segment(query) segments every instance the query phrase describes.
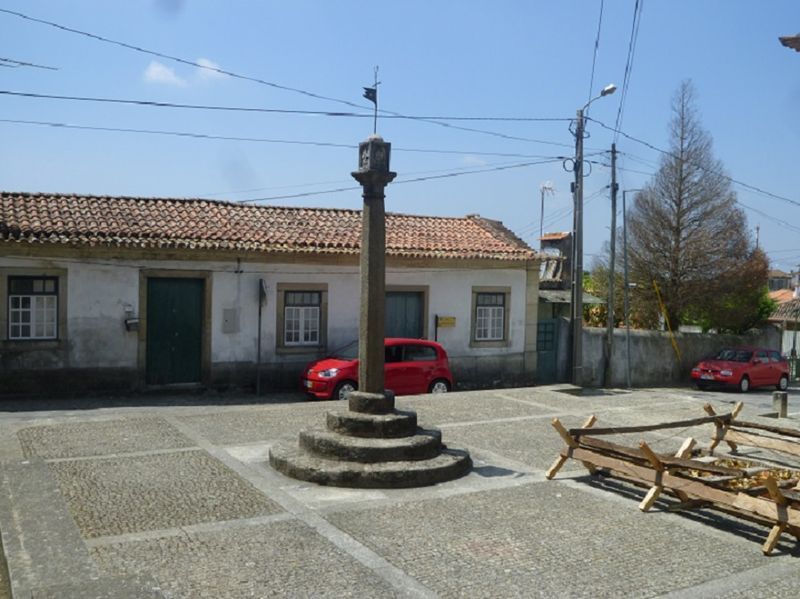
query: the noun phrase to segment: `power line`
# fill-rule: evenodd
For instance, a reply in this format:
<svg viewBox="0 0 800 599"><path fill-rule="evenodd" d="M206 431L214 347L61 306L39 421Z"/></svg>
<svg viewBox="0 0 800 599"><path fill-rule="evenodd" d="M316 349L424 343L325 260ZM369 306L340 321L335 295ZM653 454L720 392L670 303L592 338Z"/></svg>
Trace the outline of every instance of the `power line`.
<svg viewBox="0 0 800 599"><path fill-rule="evenodd" d="M193 132L147 129L81 125L57 122L14 119L0 119L0 123L21 124L25 125L44 126L56 128L110 132L171 136L189 138L230 141L268 143L356 149L359 145L332 142L236 136L228 136ZM513 158L553 158L564 159L563 155L559 157L514 153L490 152L459 150L446 150L419 148L410 148L396 147L394 151L405 152L460 155L469 156L487 156Z"/></svg>
<svg viewBox="0 0 800 599"><path fill-rule="evenodd" d="M625 103L630 83L630 78L633 66L633 62L636 46L638 39L639 26L641 21L641 12L644 0L636 0L634 7L632 24L625 69L624 73L619 105L615 125L615 129L620 129L623 116ZM617 142L617 133L613 141Z"/></svg>
<svg viewBox="0 0 800 599"><path fill-rule="evenodd" d="M436 175L417 177L409 179L396 180L393 185L412 183L439 179L450 178L467 175L500 171L557 162L561 162L562 158L550 158L552 159L496 166L489 168L468 171L452 172ZM245 203L289 199L334 193L361 189L360 185L359 186L343 187L334 189L294 194L237 200L238 203Z"/></svg>
<svg viewBox="0 0 800 599"><path fill-rule="evenodd" d="M685 161L686 160L669 151L658 147L648 142L630 135L619 129L607 125L601 121L590 117L585 117L589 120L610 131L617 133L625 138L640 144L648 148L677 160ZM800 201L796 200L770 192L754 185L749 184L734 178L721 172L713 171L716 174L728 180L733 183L751 191L776 199L784 201L796 206L800 207ZM705 171L712 170L700 164L692 163L695 167Z"/></svg>
<svg viewBox="0 0 800 599"><path fill-rule="evenodd" d="M597 57L598 53L604 7L604 0L600 0L600 7L596 37L594 47L589 88L587 99L588 103L593 96L595 70ZM587 115L589 109L587 106Z"/></svg>
<svg viewBox="0 0 800 599"><path fill-rule="evenodd" d="M205 198L211 196L226 196L243 193L250 193L260 191L265 191L283 189L294 189L306 187L316 187L322 185L332 185L336 184L343 185L349 181L341 179L332 180L317 182L254 188L239 190L231 190L220 192L207 192L196 194L194 196ZM426 174L441 173L446 173L474 169L476 165L472 165L450 169L436 169L403 173L403 176L414 176ZM504 166L508 163L501 163L499 164L487 164L486 166L492 167L497 166Z"/></svg>
<svg viewBox="0 0 800 599"><path fill-rule="evenodd" d="M0 57L0 66L8 67L13 68L22 67L26 67L42 69L49 70L60 70L56 67L47 66L29 62L19 61L13 59L5 58Z"/></svg>
<svg viewBox="0 0 800 599"><path fill-rule="evenodd" d="M350 101L320 94L299 88L283 85L256 77L240 74L235 72L160 52L73 28L50 21L33 17L20 12L0 8L0 13L4 13L23 19L52 27L71 33L138 52L213 72L231 77L256 83L276 89L297 93L311 98L333 102L361 109L366 107ZM510 140L570 147L572 145L510 135L494 131L461 126L435 120L422 118L417 120L453 129L488 135ZM400 117L404 116L397 112L381 110L382 115L388 114Z"/></svg>
<svg viewBox="0 0 800 599"><path fill-rule="evenodd" d="M252 107L189 104L147 100L110 98L104 97L73 96L4 90L0 90L2 95L44 99L105 103L166 108L241 112L268 113L355 118L372 118L373 114L349 112ZM570 122L570 118L548 117L523 117L473 116L383 115L383 119L424 120L463 121L533 122Z"/></svg>

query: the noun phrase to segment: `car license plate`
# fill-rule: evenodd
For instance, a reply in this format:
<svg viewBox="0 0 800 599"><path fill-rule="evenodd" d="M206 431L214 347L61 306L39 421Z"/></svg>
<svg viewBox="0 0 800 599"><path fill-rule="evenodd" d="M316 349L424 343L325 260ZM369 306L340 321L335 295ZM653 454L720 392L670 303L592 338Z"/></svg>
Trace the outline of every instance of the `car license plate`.
<svg viewBox="0 0 800 599"><path fill-rule="evenodd" d="M713 375L709 374L702 374L700 378L704 380L712 380L714 379Z"/></svg>

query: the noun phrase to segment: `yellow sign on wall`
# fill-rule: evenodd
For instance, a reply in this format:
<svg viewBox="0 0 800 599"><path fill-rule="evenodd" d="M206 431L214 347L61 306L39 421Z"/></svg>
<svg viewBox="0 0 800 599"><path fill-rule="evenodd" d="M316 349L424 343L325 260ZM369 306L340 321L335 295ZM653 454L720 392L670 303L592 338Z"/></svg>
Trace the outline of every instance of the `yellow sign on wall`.
<svg viewBox="0 0 800 599"><path fill-rule="evenodd" d="M455 327L456 323L456 317L452 316L437 316L437 324L439 328L446 328Z"/></svg>

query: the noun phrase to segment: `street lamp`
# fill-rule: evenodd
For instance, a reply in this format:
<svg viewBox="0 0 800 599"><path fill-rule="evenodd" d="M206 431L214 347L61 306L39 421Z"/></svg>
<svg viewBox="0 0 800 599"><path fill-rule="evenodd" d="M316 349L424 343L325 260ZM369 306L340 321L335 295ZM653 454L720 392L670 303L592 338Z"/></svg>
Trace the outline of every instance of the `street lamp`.
<svg viewBox="0 0 800 599"><path fill-rule="evenodd" d="M613 94L617 89L614 84L610 84L603 88L599 95L589 100L584 106L577 110L576 127L576 154L574 168L575 180L573 186L574 199L572 259L571 320L572 356L572 384L579 386L583 385L582 342L583 303L583 164L584 112L592 102L602 97Z"/></svg>
<svg viewBox="0 0 800 599"><path fill-rule="evenodd" d="M627 230L626 193L642 191L639 189L629 189L622 192L623 206L623 241L624 263L624 312L626 331L626 378L627 388L631 389L630 358L631 353L630 344L629 298L629 282L628 259Z"/></svg>

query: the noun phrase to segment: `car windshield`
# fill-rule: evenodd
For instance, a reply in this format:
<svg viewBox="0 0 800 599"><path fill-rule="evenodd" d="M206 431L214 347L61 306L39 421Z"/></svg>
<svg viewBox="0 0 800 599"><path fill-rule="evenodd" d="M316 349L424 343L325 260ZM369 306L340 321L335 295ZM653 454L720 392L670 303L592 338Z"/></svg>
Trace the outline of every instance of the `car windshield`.
<svg viewBox="0 0 800 599"><path fill-rule="evenodd" d="M752 351L732 349L727 348L720 351L715 357L716 360L732 361L737 362L749 362L753 355Z"/></svg>
<svg viewBox="0 0 800 599"><path fill-rule="evenodd" d="M358 358L359 348L358 341L354 341L336 350L332 353L331 357L343 360L354 360Z"/></svg>

